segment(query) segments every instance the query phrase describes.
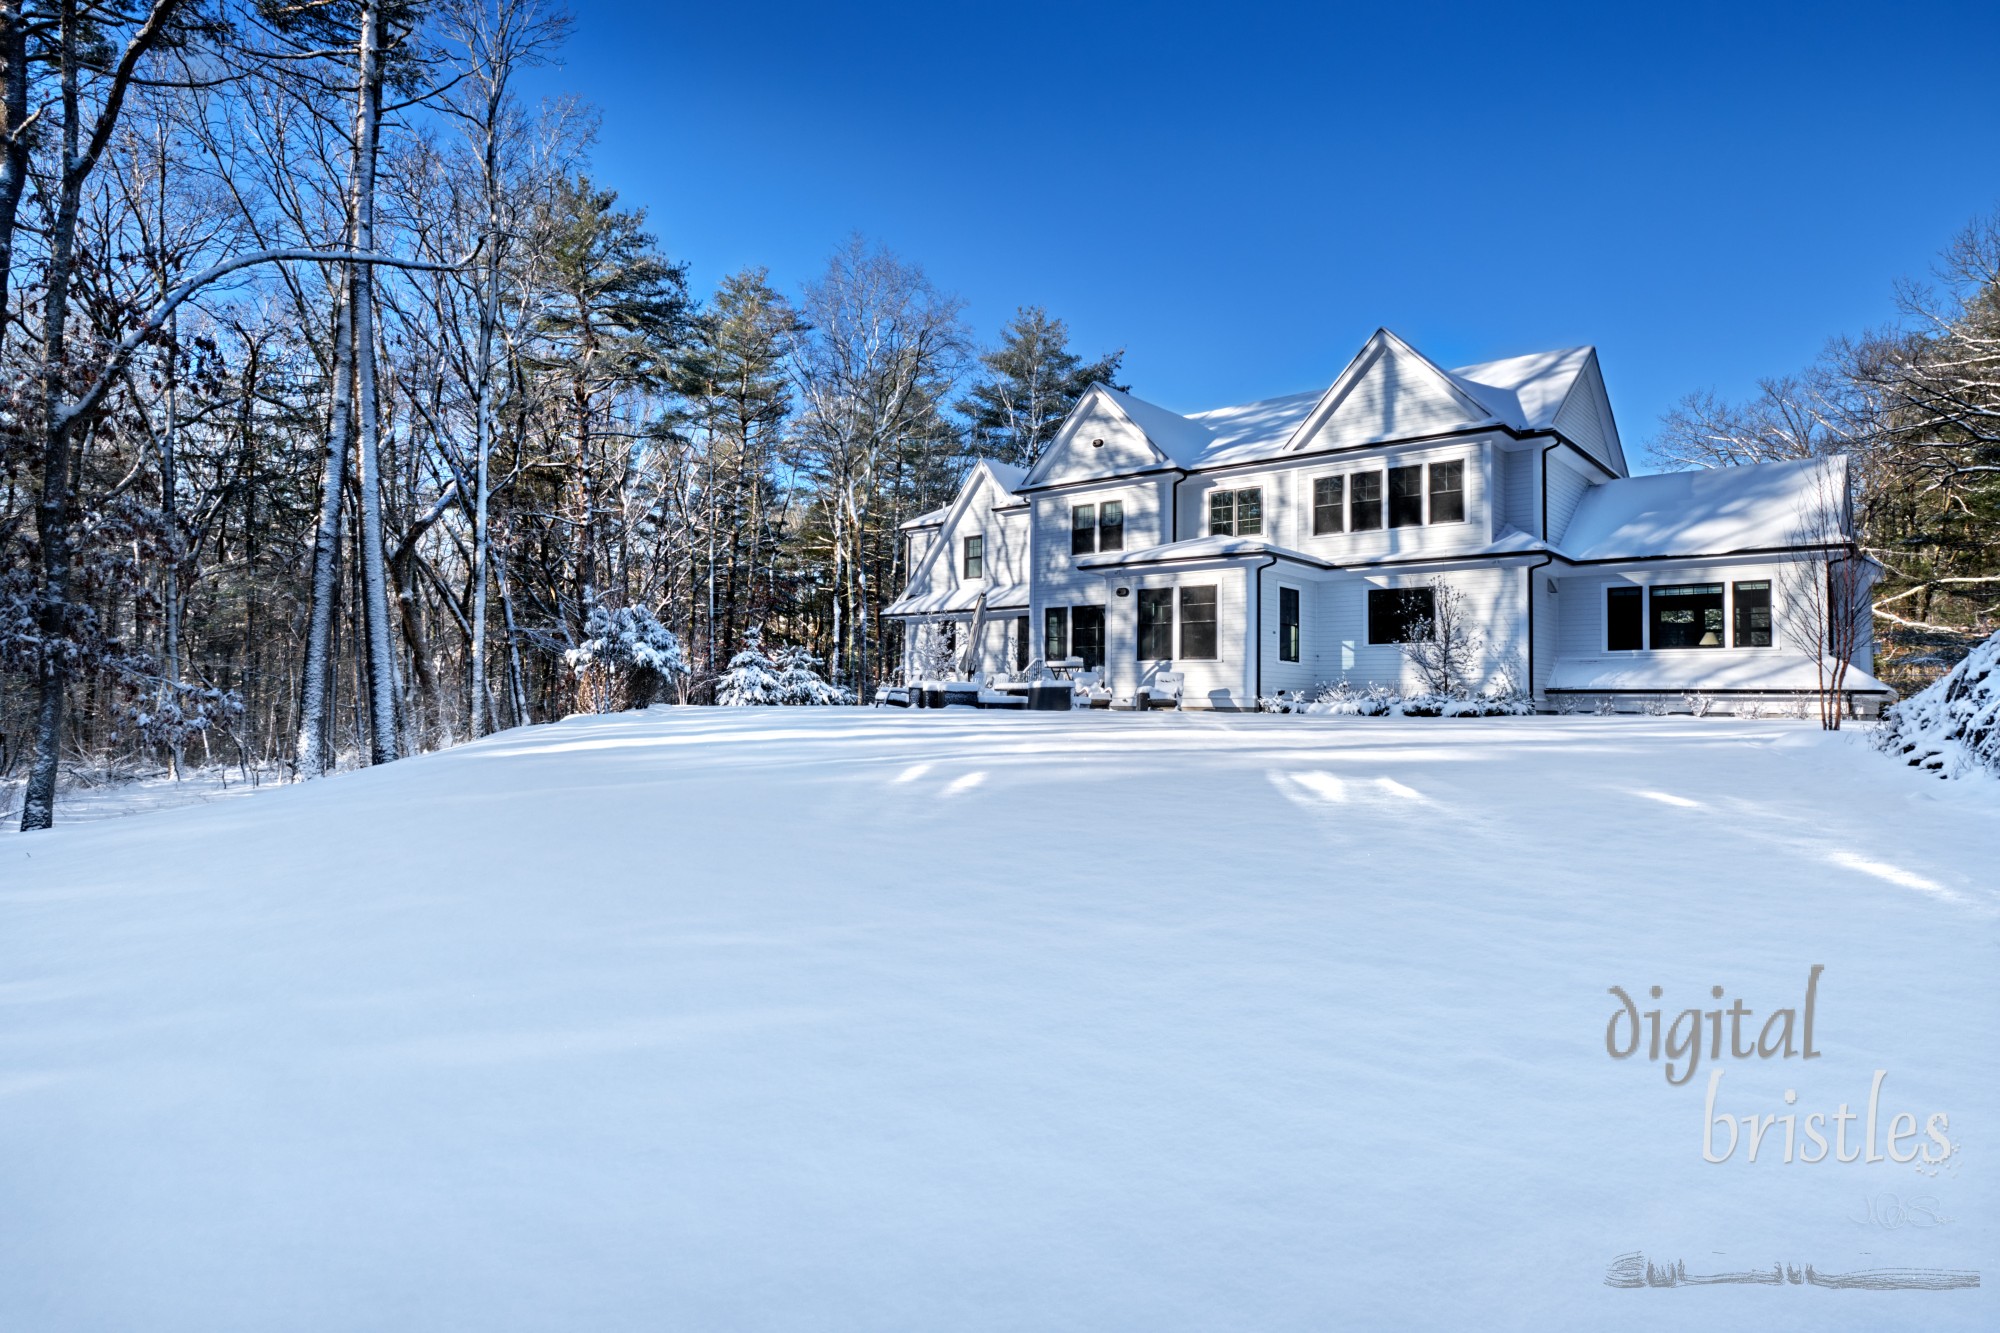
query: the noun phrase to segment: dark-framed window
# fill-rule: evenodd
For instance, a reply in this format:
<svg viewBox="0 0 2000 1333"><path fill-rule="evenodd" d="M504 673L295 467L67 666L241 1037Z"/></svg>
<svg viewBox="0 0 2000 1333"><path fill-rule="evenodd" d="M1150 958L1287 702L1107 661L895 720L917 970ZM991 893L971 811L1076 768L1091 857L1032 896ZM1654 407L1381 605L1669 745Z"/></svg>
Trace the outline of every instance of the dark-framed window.
<svg viewBox="0 0 2000 1333"><path fill-rule="evenodd" d="M971 535L963 538L963 577L967 579L983 578L983 535Z"/></svg>
<svg viewBox="0 0 2000 1333"><path fill-rule="evenodd" d="M1735 582L1733 586L1734 624L1734 647L1768 647L1773 645L1772 595L1770 581Z"/></svg>
<svg viewBox="0 0 2000 1333"><path fill-rule="evenodd" d="M1383 475L1379 470L1353 474L1349 479L1349 527L1351 531L1368 531L1381 529L1383 525L1382 502L1382 489Z"/></svg>
<svg viewBox="0 0 2000 1333"><path fill-rule="evenodd" d="M1097 506L1093 504L1072 505L1072 555L1096 553L1097 548Z"/></svg>
<svg viewBox="0 0 2000 1333"><path fill-rule="evenodd" d="M1654 649L1725 647L1724 592L1722 583L1654 587L1649 590L1650 618L1650 646Z"/></svg>
<svg viewBox="0 0 2000 1333"><path fill-rule="evenodd" d="M1167 660L1173 658L1174 594L1172 589L1142 588L1137 590L1137 658L1142 661Z"/></svg>
<svg viewBox="0 0 2000 1333"><path fill-rule="evenodd" d="M1401 589L1371 589L1368 593L1368 635L1370 644L1395 644L1415 641L1427 635L1435 613L1433 588L1425 587Z"/></svg>
<svg viewBox="0 0 2000 1333"><path fill-rule="evenodd" d="M1122 501L1105 501L1100 504L1098 519L1098 550L1103 551L1120 551L1124 549L1124 524Z"/></svg>
<svg viewBox="0 0 2000 1333"><path fill-rule="evenodd" d="M1344 531L1345 497L1344 477L1336 475L1318 478L1314 481L1313 518L1313 535L1324 535Z"/></svg>
<svg viewBox="0 0 2000 1333"><path fill-rule="evenodd" d="M1606 589L1606 650L1615 652L1638 651L1644 647L1644 622L1643 589L1637 586L1613 586Z"/></svg>
<svg viewBox="0 0 2000 1333"><path fill-rule="evenodd" d="M1044 662L1058 662L1068 657L1068 624L1067 607L1046 607L1044 623Z"/></svg>
<svg viewBox="0 0 2000 1333"><path fill-rule="evenodd" d="M1100 605L1079 605L1071 609L1070 655L1081 660L1086 670L1098 670L1104 665L1105 627L1105 609Z"/></svg>
<svg viewBox="0 0 2000 1333"><path fill-rule="evenodd" d="M1218 655L1217 618L1217 588L1213 585L1182 587L1179 591L1180 640L1179 658L1193 660L1215 659Z"/></svg>
<svg viewBox="0 0 2000 1333"><path fill-rule="evenodd" d="M1428 522L1433 524L1463 521L1465 517L1464 474L1464 461L1433 463L1428 466L1429 505Z"/></svg>
<svg viewBox="0 0 2000 1333"><path fill-rule="evenodd" d="M1209 498L1209 535L1256 536L1262 533L1261 487L1211 491Z"/></svg>
<svg viewBox="0 0 2000 1333"><path fill-rule="evenodd" d="M1030 656L1031 621L1029 616L1023 615L1016 618L1015 669L1018 671L1026 669Z"/></svg>
<svg viewBox="0 0 2000 1333"><path fill-rule="evenodd" d="M1301 661L1301 598L1299 589L1280 585L1279 592L1279 661L1294 663Z"/></svg>
<svg viewBox="0 0 2000 1333"><path fill-rule="evenodd" d="M1422 525L1424 520L1423 465L1391 467L1388 472L1388 525L1393 528Z"/></svg>

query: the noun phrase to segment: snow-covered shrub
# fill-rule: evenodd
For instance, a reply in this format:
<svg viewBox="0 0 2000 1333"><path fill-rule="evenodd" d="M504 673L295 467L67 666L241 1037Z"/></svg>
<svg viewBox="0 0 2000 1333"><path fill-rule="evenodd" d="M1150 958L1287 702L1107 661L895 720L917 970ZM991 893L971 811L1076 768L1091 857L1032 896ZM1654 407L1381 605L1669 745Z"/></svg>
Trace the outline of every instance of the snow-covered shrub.
<svg viewBox="0 0 2000 1333"><path fill-rule="evenodd" d="M1681 703L1693 717L1702 718L1710 715L1714 707L1714 699L1705 693L1690 690L1681 694Z"/></svg>
<svg viewBox="0 0 2000 1333"><path fill-rule="evenodd" d="M781 646L772 656L772 663L777 673L778 704L795 706L830 706L854 703L853 691L827 683L819 674L820 660L803 645Z"/></svg>
<svg viewBox="0 0 2000 1333"><path fill-rule="evenodd" d="M1763 717L1766 711L1766 705L1759 701L1753 699L1737 704L1734 711L1736 717L1746 719L1757 719Z"/></svg>
<svg viewBox="0 0 2000 1333"><path fill-rule="evenodd" d="M1296 708L1297 712L1318 715L1353 716L1384 716L1390 713L1398 701L1394 693L1384 686L1371 683L1364 689L1358 690L1344 678L1334 685L1320 689L1312 700Z"/></svg>
<svg viewBox="0 0 2000 1333"><path fill-rule="evenodd" d="M909 632L915 635L911 656L914 680L943 680L952 678L957 672L957 634L955 621L925 621L913 625Z"/></svg>
<svg viewBox="0 0 2000 1333"><path fill-rule="evenodd" d="M1598 696L1593 711L1597 716L1612 716L1617 714L1618 710L1615 699L1608 695Z"/></svg>
<svg viewBox="0 0 2000 1333"><path fill-rule="evenodd" d="M1428 695L1447 697L1466 696L1484 641L1467 606L1464 594L1439 575L1428 581L1432 597L1432 614L1416 623L1409 639L1400 646L1404 657L1423 684Z"/></svg>
<svg viewBox="0 0 2000 1333"><path fill-rule="evenodd" d="M1523 695L1495 693L1476 698L1449 700L1442 711L1442 716L1451 717L1527 716L1536 712L1532 701Z"/></svg>
<svg viewBox="0 0 2000 1333"><path fill-rule="evenodd" d="M1650 717L1667 717L1671 711L1671 705L1663 698L1653 697L1646 700L1643 705L1643 712Z"/></svg>
<svg viewBox="0 0 2000 1333"><path fill-rule="evenodd" d="M760 629L752 628L747 635L744 649L731 658L726 669L717 680L716 703L723 706L778 706L784 702L779 666L772 657L763 651Z"/></svg>
<svg viewBox="0 0 2000 1333"><path fill-rule="evenodd" d="M1916 767L1943 777L1963 776L1981 770L2000 776L2000 633L1984 641L1953 670L1921 692L1886 709L1875 739L1876 746Z"/></svg>
<svg viewBox="0 0 2000 1333"><path fill-rule="evenodd" d="M563 655L577 681L577 707L580 712L605 713L646 706L655 700L660 691L688 670L679 639L645 607L600 608L593 608L586 621L584 641Z"/></svg>

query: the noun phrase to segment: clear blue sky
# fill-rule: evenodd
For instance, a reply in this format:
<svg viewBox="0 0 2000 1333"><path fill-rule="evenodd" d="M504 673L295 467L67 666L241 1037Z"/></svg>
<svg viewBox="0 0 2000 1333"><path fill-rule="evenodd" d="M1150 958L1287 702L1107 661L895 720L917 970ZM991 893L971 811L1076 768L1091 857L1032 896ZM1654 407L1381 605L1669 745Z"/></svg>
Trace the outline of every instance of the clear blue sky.
<svg viewBox="0 0 2000 1333"><path fill-rule="evenodd" d="M1628 446L1650 439L1660 413L1691 388L1739 394L1810 359L1829 335L1887 321L1896 277L1925 274L1936 252L1972 215L2000 206L2000 4L1440 6L1388 3L1271 8L1146 5L665 4L575 0L578 28L560 68L537 73L523 92L568 88L602 111L596 175L648 211L654 230L704 293L733 268L760 263L793 292L851 230L882 241L961 296L983 341L1020 304L1040 303L1069 322L1079 351L1126 347L1127 377L1139 395L1188 411L1325 385L1377 325L1393 329L1446 365L1584 342L1597 344Z"/></svg>

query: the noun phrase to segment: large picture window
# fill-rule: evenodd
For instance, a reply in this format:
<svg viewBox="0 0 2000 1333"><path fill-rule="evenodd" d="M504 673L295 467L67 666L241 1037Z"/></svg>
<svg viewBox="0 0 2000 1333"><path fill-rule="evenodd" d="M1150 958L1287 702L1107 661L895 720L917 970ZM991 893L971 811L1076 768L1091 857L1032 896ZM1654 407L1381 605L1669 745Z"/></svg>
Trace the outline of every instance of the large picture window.
<svg viewBox="0 0 2000 1333"><path fill-rule="evenodd" d="M1422 525L1424 520L1423 468L1420 464L1390 468L1388 474L1388 521L1391 528Z"/></svg>
<svg viewBox="0 0 2000 1333"><path fill-rule="evenodd" d="M1344 531L1344 479L1341 475L1317 478L1314 483L1313 522L1314 536Z"/></svg>
<svg viewBox="0 0 2000 1333"><path fill-rule="evenodd" d="M1174 594L1172 589L1142 589L1137 590L1137 658L1142 661L1167 660L1173 658Z"/></svg>
<svg viewBox="0 0 2000 1333"><path fill-rule="evenodd" d="M1209 494L1209 535L1255 536L1262 534L1261 488L1245 488L1233 490L1215 490Z"/></svg>
<svg viewBox="0 0 2000 1333"><path fill-rule="evenodd" d="M1092 503L1072 506L1072 555L1096 553L1097 548L1097 506Z"/></svg>
<svg viewBox="0 0 2000 1333"><path fill-rule="evenodd" d="M1382 486L1383 474L1379 471L1357 473L1349 478L1349 498L1350 530L1358 532L1382 529L1383 524L1382 505Z"/></svg>
<svg viewBox="0 0 2000 1333"><path fill-rule="evenodd" d="M1122 551L1124 547L1124 522L1122 501L1106 501L1099 506L1098 525L1098 550L1103 551Z"/></svg>
<svg viewBox="0 0 2000 1333"><path fill-rule="evenodd" d="M1464 463L1460 461L1430 464L1428 468L1429 488L1429 508L1428 521L1433 524L1462 521L1465 517L1464 482Z"/></svg>
<svg viewBox="0 0 2000 1333"><path fill-rule="evenodd" d="M967 579L976 579L983 578L983 536L975 535L963 538L963 577Z"/></svg>
<svg viewBox="0 0 2000 1333"><path fill-rule="evenodd" d="M1301 598L1299 589L1281 586L1279 590L1279 658L1281 662L1295 663L1301 661Z"/></svg>
<svg viewBox="0 0 2000 1333"><path fill-rule="evenodd" d="M1638 651L1644 647L1644 622L1643 589L1636 586L1617 586L1606 589L1606 649L1613 652Z"/></svg>
<svg viewBox="0 0 2000 1333"><path fill-rule="evenodd" d="M1433 589L1427 587L1403 589L1375 589L1368 592L1368 636L1370 644L1396 644L1415 641L1424 636L1435 614Z"/></svg>
<svg viewBox="0 0 2000 1333"><path fill-rule="evenodd" d="M1217 591L1215 585L1182 587L1179 591L1180 635L1180 658L1193 660L1214 659L1218 656L1217 619Z"/></svg>
<svg viewBox="0 0 2000 1333"><path fill-rule="evenodd" d="M1738 582L1733 585L1734 619L1734 646L1739 647L1770 647L1773 643L1771 585L1769 581Z"/></svg>
<svg viewBox="0 0 2000 1333"><path fill-rule="evenodd" d="M1716 648L1724 646L1724 586L1717 583L1653 587L1650 591L1650 645L1653 649Z"/></svg>
<svg viewBox="0 0 2000 1333"><path fill-rule="evenodd" d="M1044 662L1058 662L1068 657L1068 623L1067 608L1057 607L1045 607Z"/></svg>

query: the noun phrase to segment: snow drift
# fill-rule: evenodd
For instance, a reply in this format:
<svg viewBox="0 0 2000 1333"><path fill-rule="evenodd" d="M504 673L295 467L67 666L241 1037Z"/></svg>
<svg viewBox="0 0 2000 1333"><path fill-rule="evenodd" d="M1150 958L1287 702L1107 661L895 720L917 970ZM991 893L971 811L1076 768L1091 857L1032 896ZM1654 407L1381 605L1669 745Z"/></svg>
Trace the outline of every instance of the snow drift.
<svg viewBox="0 0 2000 1333"><path fill-rule="evenodd" d="M2000 777L2000 633L1980 645L1951 672L1920 693L1886 710L1877 743L1887 752L1905 758L1910 765L1947 777L1962 776L1982 770Z"/></svg>

